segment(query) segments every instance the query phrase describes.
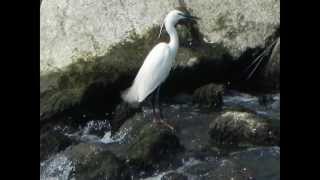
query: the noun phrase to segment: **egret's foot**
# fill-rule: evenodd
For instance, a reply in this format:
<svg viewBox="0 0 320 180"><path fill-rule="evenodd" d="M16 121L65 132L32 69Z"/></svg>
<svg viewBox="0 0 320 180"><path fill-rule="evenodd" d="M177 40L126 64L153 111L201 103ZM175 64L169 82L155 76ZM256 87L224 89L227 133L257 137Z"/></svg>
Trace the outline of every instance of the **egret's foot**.
<svg viewBox="0 0 320 180"><path fill-rule="evenodd" d="M161 119L154 119L153 122L159 125L163 125L163 126L167 127L173 131L175 131L175 129L172 125L168 124L165 120Z"/></svg>

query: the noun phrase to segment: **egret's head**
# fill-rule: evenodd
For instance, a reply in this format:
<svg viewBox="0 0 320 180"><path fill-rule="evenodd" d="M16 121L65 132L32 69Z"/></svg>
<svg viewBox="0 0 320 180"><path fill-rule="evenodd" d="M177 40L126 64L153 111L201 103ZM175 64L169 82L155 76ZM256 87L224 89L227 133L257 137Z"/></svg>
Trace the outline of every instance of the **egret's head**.
<svg viewBox="0 0 320 180"><path fill-rule="evenodd" d="M181 11L179 10L174 10L170 11L167 15L165 19L165 23L170 23L174 25L175 25L180 22L190 21L192 22L196 22L194 21L199 19L200 18L193 16L191 16L190 13Z"/></svg>
<svg viewBox="0 0 320 180"><path fill-rule="evenodd" d="M158 38L160 38L163 29L163 25L165 24L167 28L167 25L172 25L174 26L179 23L184 24L189 22L196 23L196 20L200 19L200 18L193 16L191 16L189 12L185 11L175 10L177 9L170 11L165 18L163 24L161 25L160 32Z"/></svg>

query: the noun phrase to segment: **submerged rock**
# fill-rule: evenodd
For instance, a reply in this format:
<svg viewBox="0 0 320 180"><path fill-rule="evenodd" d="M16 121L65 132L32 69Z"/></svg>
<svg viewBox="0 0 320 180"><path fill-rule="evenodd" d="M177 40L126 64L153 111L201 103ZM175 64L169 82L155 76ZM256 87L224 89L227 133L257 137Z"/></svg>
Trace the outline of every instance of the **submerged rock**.
<svg viewBox="0 0 320 180"><path fill-rule="evenodd" d="M201 105L205 105L211 107L215 109L221 109L223 104L223 99L224 87L225 86L212 83L209 84L204 86L203 86L195 90L193 97L193 101L194 103L198 103Z"/></svg>
<svg viewBox="0 0 320 180"><path fill-rule="evenodd" d="M253 113L244 111L234 110L227 110L223 112L222 111L221 115L214 119L210 124L210 129L209 133L213 142L222 145L245 145L249 144L262 145L278 145L280 142L280 122L277 120L273 120L265 119Z"/></svg>
<svg viewBox="0 0 320 180"><path fill-rule="evenodd" d="M218 158L219 157L209 157L205 160L194 160L194 162L191 166L186 163L183 167L178 168L178 172L186 175L188 179L211 180L228 180L232 179L239 180L276 180L280 179L280 147L258 147L256 148L250 148L239 151L234 152L226 156Z"/></svg>
<svg viewBox="0 0 320 180"><path fill-rule="evenodd" d="M46 159L50 156L63 150L72 144L72 140L68 137L56 131L52 130L45 133L41 134L40 135L40 161L42 161Z"/></svg>
<svg viewBox="0 0 320 180"><path fill-rule="evenodd" d="M203 178L200 179L203 180L228 180L232 179L241 180L251 180L250 176L249 175L245 173L241 173L241 166L240 166L236 163L230 160L225 159L220 161L218 166L207 172Z"/></svg>
<svg viewBox="0 0 320 180"><path fill-rule="evenodd" d="M237 152L235 152L230 155L232 160L237 163L241 167L241 171L239 172L250 174L251 179L268 180L280 180L280 147L276 146L272 146L274 147L263 147L251 148L243 151Z"/></svg>
<svg viewBox="0 0 320 180"><path fill-rule="evenodd" d="M170 172L172 173L165 174L165 175L161 177L161 180L188 180L187 176L185 176L182 174L174 172Z"/></svg>
<svg viewBox="0 0 320 180"><path fill-rule="evenodd" d="M104 149L103 147L96 144L89 144L81 143L69 149L65 152L71 160L74 166L73 172L71 174L71 178L74 178L78 180L101 179L120 180L124 180L129 179L128 170L126 166L123 161L119 159L112 153Z"/></svg>
<svg viewBox="0 0 320 180"><path fill-rule="evenodd" d="M216 168L216 164L210 164L207 162L200 162L196 164L189 167L183 170L187 173L195 176L202 176L207 173L211 170L215 168Z"/></svg>
<svg viewBox="0 0 320 180"><path fill-rule="evenodd" d="M164 127L161 125L157 125L153 123L148 123L142 128L137 136L130 145L128 151L128 158L133 165L143 168L153 168L162 161L167 160L174 157L176 153L181 151L183 149L180 144L179 140L174 134L170 128Z"/></svg>

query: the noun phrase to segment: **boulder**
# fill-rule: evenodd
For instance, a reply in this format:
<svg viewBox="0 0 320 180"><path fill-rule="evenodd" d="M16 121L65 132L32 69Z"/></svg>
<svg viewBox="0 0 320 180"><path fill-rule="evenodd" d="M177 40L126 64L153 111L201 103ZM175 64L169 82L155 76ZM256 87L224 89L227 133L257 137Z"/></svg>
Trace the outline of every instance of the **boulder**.
<svg viewBox="0 0 320 180"><path fill-rule="evenodd" d="M75 108L80 112L86 111L101 114L112 110L120 100L120 92L130 85L134 76L148 52L158 42L157 37L160 25L167 13L175 7L183 5L182 1L165 0L161 1L151 0L147 2L142 2L137 0L123 1L64 0L58 1L42 0L40 10L40 121L50 118L57 114L74 110ZM181 47L178 52L176 60L178 72L172 76L174 86L182 86L178 91L189 87L181 84L181 74L186 74L185 70L200 63L201 67L194 77L190 79L190 84L196 84L191 88L196 88L207 83L217 77L227 77L224 75L215 76L211 67L208 71L202 69L212 62L215 66L227 59L237 59L249 48L265 48L268 37L272 36L280 26L280 0L232 0L202 1L190 0L184 2L192 14L201 17L201 21L191 27L177 26L181 42ZM225 74L227 69L222 68ZM221 69L220 66L213 69ZM168 36L164 33L163 38Z"/></svg>
<svg viewBox="0 0 320 180"><path fill-rule="evenodd" d="M280 121L263 118L249 111L241 110L226 110L223 112L210 123L210 129L209 133L212 141L216 144L222 145L241 146L246 146L251 144L258 145L278 145L280 142Z"/></svg>
<svg viewBox="0 0 320 180"><path fill-rule="evenodd" d="M193 101L194 103L198 103L201 105L205 105L211 107L215 109L221 109L223 104L223 99L224 87L225 86L212 83L209 84L204 86L203 86L195 90L194 94L193 95Z"/></svg>
<svg viewBox="0 0 320 180"><path fill-rule="evenodd" d="M72 140L69 137L65 136L65 135L53 130L40 134L40 161L42 161L48 158L52 155L57 153L63 150L72 144Z"/></svg>
<svg viewBox="0 0 320 180"><path fill-rule="evenodd" d="M179 152L183 151L183 147L180 145L179 140L174 134L171 129L161 125L157 125L153 123L148 123L143 126L139 133L129 146L128 151L128 158L131 164L137 167L144 169L152 169L158 165L161 161L172 158Z"/></svg>
<svg viewBox="0 0 320 180"><path fill-rule="evenodd" d="M71 174L71 178L74 178L78 180L101 179L120 180L124 180L129 179L128 170L126 166L123 161L119 159L112 153L104 149L103 147L96 144L91 144L81 143L69 149L65 152L67 156L72 162L74 166L73 172Z"/></svg>
<svg viewBox="0 0 320 180"><path fill-rule="evenodd" d="M178 0L174 1L167 0L163 1L154 1L142 2L137 0L125 1L100 1L87 0L83 1L69 0L55 1L43 0L40 11L41 19L40 29L41 43L41 73L47 73L51 71L56 71L71 64L74 59L93 56L100 56L106 53L110 47L126 39L128 40L133 31L138 35L144 34L148 28L161 24L166 14L174 8L181 5ZM231 52L235 56L239 55L249 47L264 46L266 38L274 33L275 28L279 27L280 21L280 2L268 0L236 0L200 1L190 0L185 3L192 13L200 17L199 28L208 42L215 43L223 43Z"/></svg>

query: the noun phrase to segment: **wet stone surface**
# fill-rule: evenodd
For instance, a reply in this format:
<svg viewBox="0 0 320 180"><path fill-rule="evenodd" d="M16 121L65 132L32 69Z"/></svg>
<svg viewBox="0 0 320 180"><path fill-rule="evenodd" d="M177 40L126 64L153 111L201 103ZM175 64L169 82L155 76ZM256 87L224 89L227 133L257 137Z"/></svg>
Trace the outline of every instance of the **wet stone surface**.
<svg viewBox="0 0 320 180"><path fill-rule="evenodd" d="M41 161L40 171L41 171L40 179L47 179L51 177L61 179L71 179L71 177L85 177L89 179L94 179L104 175L120 179L129 176L134 179L156 180L165 179L211 180L216 179L251 179L274 180L279 179L280 171L280 147L275 143L271 143L266 147L259 147L260 143L266 141L258 136L247 136L247 132L251 132L252 128L262 123L263 127L269 123L265 119L272 119L276 124L280 122L279 112L280 94L270 95L273 100L263 103L259 103L259 97L235 92L235 94L225 94L224 99L224 105L221 111L214 111L209 107L199 106L188 101L184 101L185 95L179 103L173 103L167 102L162 105L166 122L174 126L175 132L165 127L155 125L152 121L152 110L150 106L144 106L141 112L137 112L123 123L117 132L111 136L111 129L108 120L88 121L86 125L78 128L78 130L69 131L67 127L55 128L61 133L73 140L74 144L69 144L66 148L51 154L47 160ZM216 142L211 141L218 137L210 135L212 128L211 124L215 121L223 122L225 131L229 129L231 134L237 133L238 140L243 146L233 147L221 146ZM241 122L241 118L221 118L224 113L232 113L245 114L247 118L242 118L246 123L244 134L232 130ZM221 142L226 143L230 139L220 136ZM125 173L119 175L120 170ZM261 137L265 136L262 132Z"/></svg>

